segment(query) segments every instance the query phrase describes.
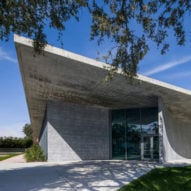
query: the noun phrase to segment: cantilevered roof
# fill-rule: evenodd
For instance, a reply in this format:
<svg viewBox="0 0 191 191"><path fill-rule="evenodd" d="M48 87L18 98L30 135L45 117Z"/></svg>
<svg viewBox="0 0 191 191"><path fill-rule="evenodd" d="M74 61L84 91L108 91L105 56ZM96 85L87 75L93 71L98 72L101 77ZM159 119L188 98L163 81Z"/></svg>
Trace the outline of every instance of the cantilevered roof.
<svg viewBox="0 0 191 191"><path fill-rule="evenodd" d="M123 76L119 70L118 72L109 83L104 82L104 79L108 72L106 68L108 65L55 47L48 45L45 47L43 55L34 55L32 44L32 40L19 36L15 35L14 39L22 77L27 101L31 122L35 136L38 137L41 129L46 107L48 101L62 101L85 104L89 104L97 106L111 108L115 109L122 108L153 106L157 106L158 102L158 98L161 98L166 106L173 114L175 118L178 118L184 121L189 121L191 116L191 91L156 80L140 75L135 78L132 83Z"/></svg>

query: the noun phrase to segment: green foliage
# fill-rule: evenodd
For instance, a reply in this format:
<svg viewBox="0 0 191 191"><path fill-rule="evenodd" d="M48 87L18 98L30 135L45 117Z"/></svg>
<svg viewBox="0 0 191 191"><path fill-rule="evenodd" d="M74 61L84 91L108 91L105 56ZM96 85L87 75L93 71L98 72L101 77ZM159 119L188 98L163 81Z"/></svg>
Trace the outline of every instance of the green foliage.
<svg viewBox="0 0 191 191"><path fill-rule="evenodd" d="M27 137L32 139L33 132L30 124L25 124L25 126L23 128L23 132L26 136Z"/></svg>
<svg viewBox="0 0 191 191"><path fill-rule="evenodd" d="M191 166L186 166L188 167L175 167L161 168L155 169L148 173L149 174L144 175L136 180L133 181L127 185L118 190L119 191L190 191L191 189Z"/></svg>
<svg viewBox="0 0 191 191"><path fill-rule="evenodd" d="M33 147L28 148L25 153L25 157L27 161L28 162L43 161L45 161L45 158L42 150L40 146L36 143L31 146Z"/></svg>
<svg viewBox="0 0 191 191"><path fill-rule="evenodd" d="M166 53L170 45L168 38L169 35L173 34L178 45L184 45L186 40L184 21L185 16L190 17L191 4L191 0L128 0L114 0L110 1L106 0L101 1L89 0L76 0L72 1L64 0L55 1L49 0L44 1L16 0L8 0L4 1L0 1L0 40L8 40L11 33L21 34L31 38L34 40L34 51L40 54L47 43L46 26L58 30L58 39L63 45L62 38L65 27L65 23L72 18L79 21L79 11L85 11L89 13L91 17L91 40L97 39L98 45L99 45L105 41L110 43L112 45L109 49L107 54L103 56L106 63L110 64L112 73L120 67L125 75L131 77L136 75L138 62L142 60L149 50L150 42L154 42L160 49L162 54Z"/></svg>
<svg viewBox="0 0 191 191"><path fill-rule="evenodd" d="M122 0L120 1L116 0L112 1L104 0L102 3L93 1L91 9L92 18L91 33L91 39L97 38L98 43L102 43L106 39L110 41L113 46L108 51L105 61L113 66L114 70L121 68L124 74L131 77L137 74L137 66L140 60L142 60L149 50L150 42L154 42L160 49L162 54L166 53L170 45L170 41L168 44L168 38L169 34L174 33L178 45L184 45L185 41L185 33L183 23L185 15L189 13L191 6L191 1L177 0L163 1L165 0L138 0L130 1Z"/></svg>
<svg viewBox="0 0 191 191"><path fill-rule="evenodd" d="M8 40L10 33L22 34L27 36L33 38L34 42L34 51L40 53L47 42L46 37L44 30L47 25L51 28L57 29L59 33L58 39L60 39L62 32L65 28L65 22L69 20L72 16L73 17L78 20L77 14L81 6L83 6L84 1L80 0L73 1L63 0L56 1L48 0L44 1L18 0L12 1L14 0L8 0L4 1L0 1L0 18L2 18L0 21L0 40Z"/></svg>
<svg viewBox="0 0 191 191"><path fill-rule="evenodd" d="M32 139L25 137L27 138L23 138L9 137L0 137L0 148L27 148L31 146L33 142Z"/></svg>

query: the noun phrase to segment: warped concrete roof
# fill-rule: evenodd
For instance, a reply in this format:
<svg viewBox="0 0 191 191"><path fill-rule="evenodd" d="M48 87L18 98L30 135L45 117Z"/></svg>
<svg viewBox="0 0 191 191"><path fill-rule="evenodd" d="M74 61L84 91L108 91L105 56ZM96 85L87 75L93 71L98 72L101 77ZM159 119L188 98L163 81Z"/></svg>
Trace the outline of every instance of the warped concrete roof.
<svg viewBox="0 0 191 191"><path fill-rule="evenodd" d="M108 72L106 68L108 65L55 47L49 45L45 46L44 55L34 55L32 44L32 40L19 36L15 35L14 39L21 72L26 96L31 122L34 131L34 135L38 137L41 129L47 103L52 100L86 104L116 109L121 108L152 106L157 106L158 102L158 98L161 98L168 109L173 113L174 117L186 121L190 121L191 111L191 91L140 75L135 78L132 83L123 76L120 71L113 78L109 83L104 82L104 79Z"/></svg>

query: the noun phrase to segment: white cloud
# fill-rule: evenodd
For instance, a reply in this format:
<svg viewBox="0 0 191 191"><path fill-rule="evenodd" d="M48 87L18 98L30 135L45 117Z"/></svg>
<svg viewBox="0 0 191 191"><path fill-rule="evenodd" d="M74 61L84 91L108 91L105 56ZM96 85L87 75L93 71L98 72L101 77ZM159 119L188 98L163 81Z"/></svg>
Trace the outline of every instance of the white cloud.
<svg viewBox="0 0 191 191"><path fill-rule="evenodd" d="M165 71L176 66L189 62L191 60L191 56L188 56L184 57L180 59L174 61L168 62L155 68L148 71L143 74L149 76L151 75L156 74L157 74L157 73Z"/></svg>
<svg viewBox="0 0 191 191"><path fill-rule="evenodd" d="M163 76L167 79L179 79L189 77L191 77L191 71L185 71L176 73L166 76Z"/></svg>
<svg viewBox="0 0 191 191"><path fill-rule="evenodd" d="M0 60L5 60L15 63L17 63L17 60L16 59L12 57L0 47Z"/></svg>
<svg viewBox="0 0 191 191"><path fill-rule="evenodd" d="M23 137L25 136L23 132L22 133L22 129L25 124L24 122L19 122L17 123L4 126L0 126L0 137L4 137L4 136L8 137L12 136L13 137Z"/></svg>

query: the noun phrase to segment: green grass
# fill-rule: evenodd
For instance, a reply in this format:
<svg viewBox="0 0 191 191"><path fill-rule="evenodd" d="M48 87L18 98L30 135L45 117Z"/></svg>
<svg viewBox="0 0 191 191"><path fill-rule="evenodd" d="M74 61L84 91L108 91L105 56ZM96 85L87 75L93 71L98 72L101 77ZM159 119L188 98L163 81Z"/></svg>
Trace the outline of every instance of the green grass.
<svg viewBox="0 0 191 191"><path fill-rule="evenodd" d="M2 161L15 156L19 155L21 154L6 154L8 155L6 155L1 156L0 154L0 161Z"/></svg>
<svg viewBox="0 0 191 191"><path fill-rule="evenodd" d="M118 190L119 191L191 191L191 166L186 166L188 167L173 167L159 168L155 169L135 180Z"/></svg>

